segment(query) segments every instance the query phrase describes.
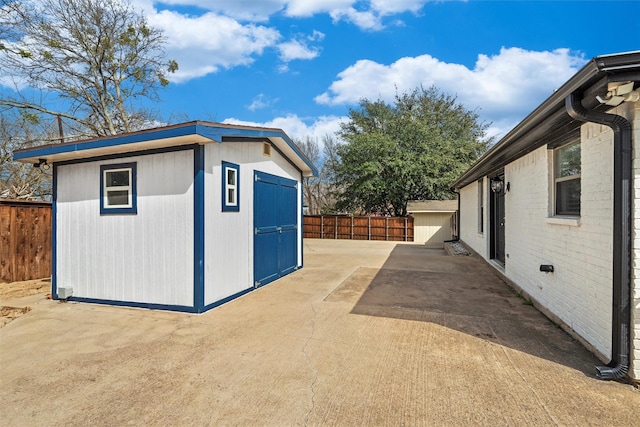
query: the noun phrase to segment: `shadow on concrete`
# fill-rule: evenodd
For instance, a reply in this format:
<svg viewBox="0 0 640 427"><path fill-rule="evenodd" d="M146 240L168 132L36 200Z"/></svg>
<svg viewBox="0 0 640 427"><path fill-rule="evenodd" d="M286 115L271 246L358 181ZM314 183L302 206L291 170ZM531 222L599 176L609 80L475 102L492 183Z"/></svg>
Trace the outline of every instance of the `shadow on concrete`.
<svg viewBox="0 0 640 427"><path fill-rule="evenodd" d="M495 270L484 261L472 256L448 256L443 249L435 249L417 245L397 245L381 269L359 268L329 296L327 300L353 301L355 305L350 313L433 323L582 371L585 375L593 376L593 367L600 362L578 342L515 293Z"/></svg>

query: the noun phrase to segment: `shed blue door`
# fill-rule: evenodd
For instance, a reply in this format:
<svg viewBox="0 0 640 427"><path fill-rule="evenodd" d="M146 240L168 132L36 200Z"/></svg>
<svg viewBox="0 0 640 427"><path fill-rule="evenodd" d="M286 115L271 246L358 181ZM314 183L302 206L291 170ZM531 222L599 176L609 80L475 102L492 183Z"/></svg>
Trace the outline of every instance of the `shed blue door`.
<svg viewBox="0 0 640 427"><path fill-rule="evenodd" d="M297 182L293 180L276 176L262 172L256 171L254 177L254 274L256 287L266 284L295 270L297 266L297 224L298 220L297 197Z"/></svg>

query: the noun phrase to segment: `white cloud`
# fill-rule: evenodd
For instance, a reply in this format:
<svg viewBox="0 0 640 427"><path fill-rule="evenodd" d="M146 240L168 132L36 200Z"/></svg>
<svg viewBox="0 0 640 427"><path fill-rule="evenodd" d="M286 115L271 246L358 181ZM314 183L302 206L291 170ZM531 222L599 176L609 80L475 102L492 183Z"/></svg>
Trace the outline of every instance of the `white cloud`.
<svg viewBox="0 0 640 427"><path fill-rule="evenodd" d="M177 61L180 67L171 80L179 82L198 77L217 71L220 67L225 68L249 64L254 61L254 56L261 55L266 48L274 47L282 36L276 29L253 24L243 25L231 18L210 13L195 17L186 16L172 11L165 10L150 16L149 20L151 24L165 31L167 42L167 56Z"/></svg>
<svg viewBox="0 0 640 427"><path fill-rule="evenodd" d="M251 64L254 60L268 49L278 50L282 63L278 69L281 73L289 70L288 63L293 60L308 60L316 58L320 52L320 47L311 45L322 42L325 35L317 30L308 35L300 34L290 40L282 42L282 35L275 27L253 23L240 23L241 19L254 21L268 19L269 15L277 12L283 8L287 2L278 0L237 2L233 1L207 2L203 0L168 0L161 3L171 6L194 6L209 11L198 15L189 15L172 10L157 10L158 2L151 0L134 0L136 7L144 11L151 25L163 30L166 38L166 52L168 57L177 61L180 69L171 76L172 81L178 83L219 71L222 68L229 68Z"/></svg>
<svg viewBox="0 0 640 427"><path fill-rule="evenodd" d="M373 11L369 10L360 11L353 8L349 8L344 10L340 9L331 11L330 14L332 18L335 22L343 20L350 22L362 29L367 30L380 30L384 27L382 23L381 16Z"/></svg>
<svg viewBox="0 0 640 427"><path fill-rule="evenodd" d="M316 103L329 105L352 104L363 98L392 101L397 91L401 93L421 85L425 87L435 86L447 93L458 96L458 100L469 109L481 108L479 113L483 119L493 123L493 130L498 134L503 133L530 112L556 89L573 75L586 61L580 54L564 49L538 52L515 48L502 48L497 56L479 55L474 68L470 69L462 65L443 62L429 55L402 58L391 64L387 65L368 60L360 60L338 74L338 79L331 84L328 90L315 98Z"/></svg>
<svg viewBox="0 0 640 427"><path fill-rule="evenodd" d="M319 54L319 49L309 47L304 41L296 40L290 40L292 41L285 42L278 45L278 48L280 52L280 59L284 62L289 62L293 60L300 59L304 59L308 60L317 57Z"/></svg>
<svg viewBox="0 0 640 427"><path fill-rule="evenodd" d="M147 13L154 13L154 5L179 6L192 6L207 12L211 12L229 17L239 21L252 22L267 22L271 16L281 13L288 17L308 17L319 14L329 14L334 21L347 21L365 30L379 30L383 28L382 17L408 12L418 14L428 0L274 0L220 0L216 1L198 0L165 0L161 1L149 0L133 0L136 5L144 8Z"/></svg>
<svg viewBox="0 0 640 427"><path fill-rule="evenodd" d="M409 12L418 13L428 0L371 0L371 5L372 9L377 11L383 15L389 15L398 13Z"/></svg>
<svg viewBox="0 0 640 427"><path fill-rule="evenodd" d="M279 66L279 72L285 72L289 70L287 63L293 60L310 60L316 58L320 53L320 47L310 47L308 43L319 42L325 38L325 34L314 29L310 35L299 35L295 38L286 42L280 43L277 47L280 52L280 60L285 63Z"/></svg>
<svg viewBox="0 0 640 427"><path fill-rule="evenodd" d="M238 20L256 22L267 21L271 15L276 14L286 6L287 0L218 0L214 1L208 0L163 0L161 1L153 1L154 5L159 3L170 6L193 6L201 9L205 11L209 11L228 16Z"/></svg>
<svg viewBox="0 0 640 427"><path fill-rule="evenodd" d="M313 30L312 34L306 38L311 41L320 41L324 40L325 36L325 34L317 30Z"/></svg>
<svg viewBox="0 0 640 427"><path fill-rule="evenodd" d="M322 116L311 119L304 119L294 114L290 114L282 117L278 117L266 122L259 122L245 121L235 118L226 118L222 123L275 128L282 129L288 136L295 140L303 140L308 137L316 140L321 144L322 138L326 135L334 136L336 132L340 129L340 123L345 122L348 118L337 116Z"/></svg>
<svg viewBox="0 0 640 427"><path fill-rule="evenodd" d="M364 30L376 31L385 28L382 19L387 16L408 12L417 14L429 0L372 0L368 1L346 0L288 0L285 11L286 16L303 17L310 16L321 13L328 13L335 22L342 21L346 21L351 23ZM393 25L399 25L398 21L394 21Z"/></svg>
<svg viewBox="0 0 640 427"><path fill-rule="evenodd" d="M251 104L247 106L247 110L254 111L261 109L267 108L273 105L279 101L279 98L272 99L266 96L262 92L253 99Z"/></svg>
<svg viewBox="0 0 640 427"><path fill-rule="evenodd" d="M427 0L242 0L221 0L213 2L205 0L131 0L135 7L144 11L151 25L163 30L167 41L166 55L179 63L179 70L171 77L174 82L182 82L216 72L220 69L250 64L267 49L276 49L283 63L277 67L280 72L289 72L288 62L295 60L312 60L320 54L321 47L312 45L323 41L324 34L315 30L308 36L297 36L283 43L281 33L273 26L256 24L268 21L271 16L279 14L289 17L306 17L318 14L329 14L334 21L346 21L366 30L379 30L384 27L382 17L403 12L418 13ZM172 10L172 7L194 7L191 15ZM393 25L399 24L394 20Z"/></svg>
<svg viewBox="0 0 640 427"><path fill-rule="evenodd" d="M335 10L345 10L351 7L357 0L289 0L284 2L286 6L285 14L288 16L301 17L307 17L321 13L328 13Z"/></svg>

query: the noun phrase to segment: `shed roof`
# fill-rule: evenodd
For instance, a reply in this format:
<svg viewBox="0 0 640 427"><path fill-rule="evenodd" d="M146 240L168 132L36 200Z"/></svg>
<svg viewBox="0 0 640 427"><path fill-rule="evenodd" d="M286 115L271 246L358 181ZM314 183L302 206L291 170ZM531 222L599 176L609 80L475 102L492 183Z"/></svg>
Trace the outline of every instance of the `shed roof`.
<svg viewBox="0 0 640 427"><path fill-rule="evenodd" d="M632 81L636 90L640 81L640 51L635 51L594 57L583 68L564 84L498 142L452 184L452 189L459 189L483 177L498 171L507 164L545 145L569 135L579 135L579 130L582 123L570 117L565 108L565 98L573 93L583 95L582 103L585 108L603 111L613 107L599 102L596 97L606 97L609 83Z"/></svg>
<svg viewBox="0 0 640 427"><path fill-rule="evenodd" d="M198 121L184 123L116 135L71 142L39 146L14 151L14 160L27 163L34 163L44 160L49 163L88 158L100 156L184 145L229 142L242 142L269 141L302 172L304 176L317 176L318 172L316 168L286 134L283 130L275 128L256 127Z"/></svg>
<svg viewBox="0 0 640 427"><path fill-rule="evenodd" d="M409 201L407 205L407 212L411 213L430 212L454 212L458 209L458 204L457 200L425 200L421 201Z"/></svg>

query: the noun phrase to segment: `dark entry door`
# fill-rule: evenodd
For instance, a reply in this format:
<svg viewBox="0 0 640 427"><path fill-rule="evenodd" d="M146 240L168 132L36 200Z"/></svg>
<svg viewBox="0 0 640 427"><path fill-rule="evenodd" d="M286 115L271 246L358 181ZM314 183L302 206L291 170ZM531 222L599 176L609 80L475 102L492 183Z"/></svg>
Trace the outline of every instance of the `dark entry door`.
<svg viewBox="0 0 640 427"><path fill-rule="evenodd" d="M254 176L254 277L256 287L266 284L295 270L297 266L298 235L297 228L298 219L297 198L297 181L257 171Z"/></svg>
<svg viewBox="0 0 640 427"><path fill-rule="evenodd" d="M499 262L503 265L505 264L505 188L504 175L500 175L491 179L491 228L491 257ZM501 187L497 192L493 182L499 182Z"/></svg>

